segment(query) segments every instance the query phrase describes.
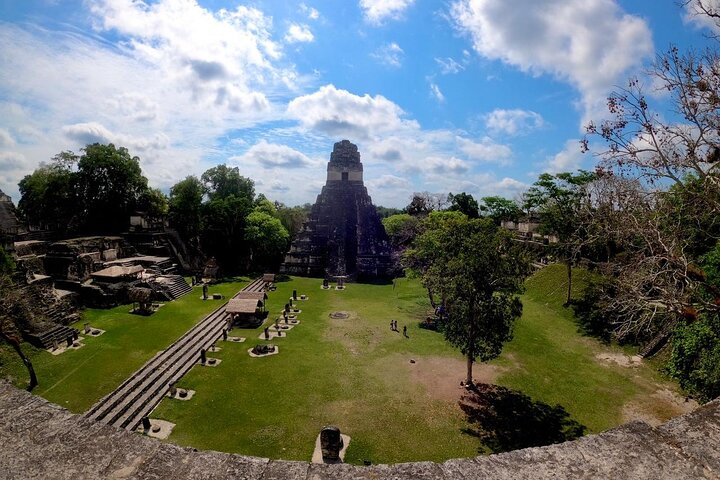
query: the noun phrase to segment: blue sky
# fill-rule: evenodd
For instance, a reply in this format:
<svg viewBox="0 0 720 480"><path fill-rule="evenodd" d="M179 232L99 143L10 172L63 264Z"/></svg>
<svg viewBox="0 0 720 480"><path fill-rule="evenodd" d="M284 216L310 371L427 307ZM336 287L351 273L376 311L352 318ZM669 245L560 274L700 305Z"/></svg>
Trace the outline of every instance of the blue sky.
<svg viewBox="0 0 720 480"><path fill-rule="evenodd" d="M702 26L673 1L627 0L308 0L304 2L201 0L0 0L0 188L18 201L17 181L57 153L97 141L125 146L138 157L152 185L167 191L176 181L220 163L239 167L242 174L255 180L257 191L289 205L313 201L324 183L326 163L334 142L347 138L360 146L368 190L376 204L399 207L406 205L414 191L447 192L516 197L542 173L594 167L593 155L581 155L578 142L587 121L602 119L606 95L634 74L653 87L642 71L671 44L702 49L710 43ZM652 94L652 100L665 116L672 116L663 94Z"/></svg>

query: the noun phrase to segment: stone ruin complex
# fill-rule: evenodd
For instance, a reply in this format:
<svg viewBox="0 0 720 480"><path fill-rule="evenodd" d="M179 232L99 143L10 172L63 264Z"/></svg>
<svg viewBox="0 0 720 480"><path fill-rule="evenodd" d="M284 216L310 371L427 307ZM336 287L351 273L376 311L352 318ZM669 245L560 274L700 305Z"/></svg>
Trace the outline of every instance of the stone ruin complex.
<svg viewBox="0 0 720 480"><path fill-rule="evenodd" d="M306 221L290 248L281 267L281 273L319 277L348 276L352 278L367 279L386 277L391 264L390 249L387 235L363 182L363 168L357 146L346 140L335 143L327 168L327 180Z"/></svg>

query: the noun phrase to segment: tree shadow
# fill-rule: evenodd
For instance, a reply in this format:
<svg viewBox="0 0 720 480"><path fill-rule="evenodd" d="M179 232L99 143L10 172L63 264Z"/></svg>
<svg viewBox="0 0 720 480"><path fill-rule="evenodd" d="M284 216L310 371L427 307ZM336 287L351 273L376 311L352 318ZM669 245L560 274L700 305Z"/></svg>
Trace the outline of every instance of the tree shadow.
<svg viewBox="0 0 720 480"><path fill-rule="evenodd" d="M459 403L472 427L462 429L463 433L478 437L482 445L481 451L487 449L494 453L504 452L523 448L548 445L575 439L583 436L587 428L571 418L569 413L560 405L552 406L542 402L534 401L528 396L520 392L496 385L479 384L464 394Z"/></svg>

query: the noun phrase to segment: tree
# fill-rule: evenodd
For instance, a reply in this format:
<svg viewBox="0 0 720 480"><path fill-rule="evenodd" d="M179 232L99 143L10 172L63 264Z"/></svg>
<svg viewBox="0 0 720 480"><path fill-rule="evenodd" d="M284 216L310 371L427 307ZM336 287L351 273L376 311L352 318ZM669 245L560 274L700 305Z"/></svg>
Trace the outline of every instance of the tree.
<svg viewBox="0 0 720 480"><path fill-rule="evenodd" d="M416 239L413 248L407 251L406 256L409 265L419 274L424 285L439 295L446 310L447 318L444 330L445 338L453 345L459 348L467 359L467 383L472 384L472 368L475 361L487 361L499 355L505 342L511 339L513 322L521 315L522 305L517 295L521 292L523 281L528 271L528 257L512 239L511 235L487 219L469 219L464 215L454 212L433 213L425 220L423 232Z"/></svg>
<svg viewBox="0 0 720 480"><path fill-rule="evenodd" d="M281 203L276 203L277 215L283 225L290 235L290 239L295 238L296 234L300 231L308 215L312 208L311 204L307 203L301 206L288 207Z"/></svg>
<svg viewBox="0 0 720 480"><path fill-rule="evenodd" d="M376 206L376 209L379 217L382 219L395 215L403 213L401 209L389 207L380 206Z"/></svg>
<svg viewBox="0 0 720 480"><path fill-rule="evenodd" d="M481 204L479 208L482 213L492 219L498 226L504 221L517 222L522 215L523 212L516 202L499 196L488 196L481 199Z"/></svg>
<svg viewBox="0 0 720 480"><path fill-rule="evenodd" d="M448 195L443 193L415 192L409 205L405 207L404 211L410 215L419 216L424 216L433 211L443 210L447 206L448 200Z"/></svg>
<svg viewBox="0 0 720 480"><path fill-rule="evenodd" d="M143 212L144 212L152 218L160 219L166 217L169 211L168 197L159 189L155 188L149 188L141 194L138 203L138 209Z"/></svg>
<svg viewBox="0 0 720 480"><path fill-rule="evenodd" d="M268 200L263 194L259 194L255 200L255 204L254 211L260 211L277 218L278 214L277 208L274 203Z"/></svg>
<svg viewBox="0 0 720 480"><path fill-rule="evenodd" d="M391 243L395 248L409 246L414 239L418 232L420 221L418 218L408 214L395 214L381 220Z"/></svg>
<svg viewBox="0 0 720 480"><path fill-rule="evenodd" d="M148 190L147 180L142 174L139 157L131 156L125 147L116 147L112 144L103 144L95 143L85 146L77 164L77 194L83 229L89 232L120 232L126 228L130 214L137 209L141 198Z"/></svg>
<svg viewBox="0 0 720 480"><path fill-rule="evenodd" d="M24 177L19 183L19 189L21 196L18 205L18 213L33 227L41 229L56 230L62 232L70 231L77 226L77 199L75 189L76 178L73 169L77 162L77 157L71 152L62 152L53 158L50 164L43 164L31 174Z"/></svg>
<svg viewBox="0 0 720 480"><path fill-rule="evenodd" d="M206 252L215 257L224 268L229 271L235 271L243 267L243 262L251 257L245 236L246 220L255 205L254 183L251 179L241 176L237 167L229 168L225 165L220 165L209 169L202 174L201 180L205 187L208 201L202 204L201 212L202 224L202 242Z"/></svg>
<svg viewBox="0 0 720 480"><path fill-rule="evenodd" d="M240 175L238 167L234 167L230 168L225 165L219 165L209 169L202 174L201 179L206 186L206 190L210 200L223 199L232 196L246 199L253 200L255 196L254 189L254 182L250 179Z"/></svg>
<svg viewBox="0 0 720 480"><path fill-rule="evenodd" d="M30 308L27 300L22 294L13 281L12 275L15 270L15 266L9 254L0 246L0 339L10 344L20 358L28 371L29 377L29 383L27 389L31 392L39 383L31 361L22 350L18 325L18 321L28 314Z"/></svg>
<svg viewBox="0 0 720 480"><path fill-rule="evenodd" d="M456 195L449 193L447 197L450 207L447 209L454 211L459 211L471 218L479 218L479 208L478 203L472 195L463 192Z"/></svg>
<svg viewBox="0 0 720 480"><path fill-rule="evenodd" d="M201 228L201 207L203 198L205 191L205 187L196 176L189 176L172 186L170 191L169 206L169 219L170 223L180 234L186 241L196 239L200 232Z"/></svg>
<svg viewBox="0 0 720 480"><path fill-rule="evenodd" d="M282 260L283 253L287 250L289 239L289 235L287 231L283 226L280 220L268 214L260 207L256 207L254 211L248 215L246 222L245 236L250 246L252 253L252 258L254 265L270 269L276 269Z"/></svg>
<svg viewBox="0 0 720 480"><path fill-rule="evenodd" d="M541 217L541 233L555 235L557 238L556 251L563 259L567 267L568 280L566 305L570 303L572 288L572 266L580 253L582 246L588 242L588 234L582 227L587 224L582 221L581 216L589 211L588 184L597 178L594 173L581 170L576 174L565 172L552 175L544 172L528 191L526 199L530 206L536 208Z"/></svg>

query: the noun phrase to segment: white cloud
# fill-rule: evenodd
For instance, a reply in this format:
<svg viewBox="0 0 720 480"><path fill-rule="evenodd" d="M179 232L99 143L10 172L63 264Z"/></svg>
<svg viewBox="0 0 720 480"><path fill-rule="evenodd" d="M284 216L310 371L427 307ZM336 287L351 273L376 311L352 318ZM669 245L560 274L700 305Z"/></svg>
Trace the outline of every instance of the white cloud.
<svg viewBox="0 0 720 480"><path fill-rule="evenodd" d="M371 188L383 189L402 190L411 190L412 186L411 182L407 179L387 174L389 175L383 175L377 178L369 180L367 183Z"/></svg>
<svg viewBox="0 0 720 480"><path fill-rule="evenodd" d="M272 20L257 9L241 6L233 10L222 9L214 12L201 7L193 0L162 0L152 4L130 0L102 0L90 4L90 10L96 16L95 29L108 31L113 30L129 38L125 44L128 54L157 68L169 79L178 82L191 93L196 101L239 108L266 108L268 103L260 89L265 85L284 76L272 63L281 56L280 47L271 38Z"/></svg>
<svg viewBox="0 0 720 480"><path fill-rule="evenodd" d="M302 25L293 23L290 26L284 38L287 43L305 43L314 41L314 36L310 28L306 25Z"/></svg>
<svg viewBox="0 0 720 480"><path fill-rule="evenodd" d="M342 136L353 138L366 139L382 134L389 134L395 131L411 128L415 129L419 128L417 122L403 119L404 113L400 107L381 95L373 96L366 94L362 96L355 95L345 90L339 89L332 85L325 85L314 93L295 98L288 105L287 112L290 116L298 120L303 127L309 130L335 137Z"/></svg>
<svg viewBox="0 0 720 480"><path fill-rule="evenodd" d="M470 168L467 162L461 159L454 157L441 157L433 156L425 159L424 164L435 173L442 174L446 174L450 173L455 174L463 174L469 171Z"/></svg>
<svg viewBox="0 0 720 480"><path fill-rule="evenodd" d="M430 88L432 96L439 102L442 103L445 101L445 97L440 89L437 84L436 84L432 82L430 84Z"/></svg>
<svg viewBox="0 0 720 480"><path fill-rule="evenodd" d="M167 136L159 133L150 138L144 137L137 137L132 135L113 133L101 124L93 122L63 126L62 131L67 137L82 145L93 143L113 143L118 146L123 146L129 149L131 153L136 152L145 152L149 150L161 150L166 149L169 145L169 140Z"/></svg>
<svg viewBox="0 0 720 480"><path fill-rule="evenodd" d="M399 19L407 8L411 6L415 0L360 0L360 7L363 11L366 20L373 24L382 24L385 19Z"/></svg>
<svg viewBox="0 0 720 480"><path fill-rule="evenodd" d="M492 133L504 133L510 135L516 135L525 133L543 127L544 121L541 115L533 111L517 109L508 110L502 109L497 109L484 116L487 127Z"/></svg>
<svg viewBox="0 0 720 480"><path fill-rule="evenodd" d="M455 74L465 69L465 65L464 64L468 61L466 56L462 64L450 57L442 58L437 58L437 57L433 60L440 66L440 70L442 74Z"/></svg>
<svg viewBox="0 0 720 480"><path fill-rule="evenodd" d="M22 154L15 152L0 152L0 170L15 170L20 169L26 166L26 158Z"/></svg>
<svg viewBox="0 0 720 480"><path fill-rule="evenodd" d="M541 2L523 2L523 7L519 9L516 3L503 0L457 0L452 4L451 14L459 29L471 37L474 49L484 57L501 61L532 74L549 74L572 85L580 91L583 111L586 117L601 109L606 95L629 71L638 67L653 51L651 31L644 19L623 13L615 0L548 0Z"/></svg>
<svg viewBox="0 0 720 480"><path fill-rule="evenodd" d="M380 62L380 63L391 67L398 68L402 65L402 60L404 52L400 46L396 42L391 42L380 47L374 52L369 55Z"/></svg>
<svg viewBox="0 0 720 480"><path fill-rule="evenodd" d="M490 163L495 163L503 165L508 164L513 152L510 147L506 145L495 143L490 137L484 137L480 143L474 142L466 138L458 137L457 139L460 150L472 159Z"/></svg>
<svg viewBox="0 0 720 480"><path fill-rule="evenodd" d="M714 34L720 33L720 26L714 19L703 12L700 6L704 6L707 11L714 14L720 14L720 2L717 0L692 0L685 3L683 19L685 23L693 24L698 28L702 28L710 30Z"/></svg>
<svg viewBox="0 0 720 480"><path fill-rule="evenodd" d="M0 76L0 128L11 132L17 153L28 159L25 171L3 171L1 187L8 192L16 191L17 181L40 161L45 161L61 150L78 150L88 141L113 141L141 157L143 170L153 186L166 188L187 175L200 173L211 165L219 139L230 129L242 129L282 117L285 108L272 102L288 97L295 90L296 72L284 62L280 46L271 39L271 19L258 10L246 7L214 11L202 8L193 0L159 0L151 4L128 0L101 0L87 3L96 32L89 34L74 30L47 29L28 24L0 23L0 55L4 71L12 74Z"/></svg>
<svg viewBox="0 0 720 480"><path fill-rule="evenodd" d="M242 155L230 158L231 162L246 166L259 165L266 169L278 167L287 168L300 168L309 166L313 163L306 155L290 147L283 145L269 143L264 139L251 147L247 152Z"/></svg>
<svg viewBox="0 0 720 480"><path fill-rule="evenodd" d="M548 160L545 170L549 173L570 172L579 169L584 158L580 148L580 139L572 139L566 141L563 150L562 150Z"/></svg>
<svg viewBox="0 0 720 480"><path fill-rule="evenodd" d="M15 146L15 141L7 129L0 128L0 148L6 148Z"/></svg>
<svg viewBox="0 0 720 480"><path fill-rule="evenodd" d="M301 12L303 12L309 19L314 20L318 20L320 16L319 11L316 9L305 4L306 3L301 3L299 6Z"/></svg>

